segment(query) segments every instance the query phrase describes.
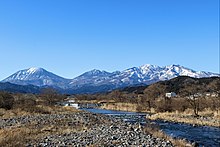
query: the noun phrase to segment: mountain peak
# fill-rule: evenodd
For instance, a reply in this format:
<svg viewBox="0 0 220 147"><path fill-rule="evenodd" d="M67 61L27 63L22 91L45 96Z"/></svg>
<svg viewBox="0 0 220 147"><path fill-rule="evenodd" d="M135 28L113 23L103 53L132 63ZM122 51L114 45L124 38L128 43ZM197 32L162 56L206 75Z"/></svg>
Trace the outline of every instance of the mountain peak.
<svg viewBox="0 0 220 147"><path fill-rule="evenodd" d="M32 74L36 72L45 71L43 68L37 67L32 67L28 69L27 68L27 73L28 73Z"/></svg>
<svg viewBox="0 0 220 147"><path fill-rule="evenodd" d="M159 66L150 64L146 64L141 66L138 68L144 69L156 68L154 69L159 68Z"/></svg>
<svg viewBox="0 0 220 147"><path fill-rule="evenodd" d="M21 70L13 74L2 81L3 82L8 82L16 84L25 85L30 85L28 84L39 86L48 86L61 87L65 87L65 86L67 82L68 84L69 80L56 75L42 68L38 67L32 67L27 69Z"/></svg>
<svg viewBox="0 0 220 147"><path fill-rule="evenodd" d="M96 69L94 69L88 72L92 73L101 73L103 71Z"/></svg>
<svg viewBox="0 0 220 147"><path fill-rule="evenodd" d="M188 76L197 78L206 77L217 76L219 77L220 75L218 74L207 72L198 72L180 65L173 64L171 65L161 67L156 65L146 64L139 67L135 67L123 70L123 71L112 72L108 72L103 70L94 69L83 74L73 79L66 79L58 76L42 68L36 67L32 67L28 69L22 70L19 71L2 81L4 82L8 82L16 84L25 85L31 84L38 86L51 86L56 88L67 89L81 90L84 88L92 87L94 88L98 86L100 88L106 90L118 88L135 85L140 84L151 84L160 81L168 80L180 76Z"/></svg>
<svg viewBox="0 0 220 147"><path fill-rule="evenodd" d="M110 74L110 73L107 72L103 70L101 71L102 70L93 69L93 70L86 72L80 76L102 76Z"/></svg>
<svg viewBox="0 0 220 147"><path fill-rule="evenodd" d="M180 68L181 67L186 68L178 64L172 64L170 65L164 66L167 68L173 68L177 67Z"/></svg>

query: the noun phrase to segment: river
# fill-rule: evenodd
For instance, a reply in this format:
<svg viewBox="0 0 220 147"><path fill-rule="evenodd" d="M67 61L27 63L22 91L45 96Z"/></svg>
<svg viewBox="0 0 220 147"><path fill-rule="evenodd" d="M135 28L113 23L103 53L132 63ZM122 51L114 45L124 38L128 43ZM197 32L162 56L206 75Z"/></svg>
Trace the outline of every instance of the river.
<svg viewBox="0 0 220 147"><path fill-rule="evenodd" d="M191 142L196 142L201 146L207 146L220 147L220 128L215 127L201 126L195 126L187 124L170 122L165 121L161 121L157 120L159 121L152 121L157 124L162 131L171 136L175 138L178 138L185 139ZM126 121L133 122L137 121L141 123L146 123L146 121L148 121L145 116L148 114L132 112L120 111L109 110L90 108L92 109L81 109L87 111L94 113L98 113L100 114L111 115L112 117L116 117L121 118Z"/></svg>

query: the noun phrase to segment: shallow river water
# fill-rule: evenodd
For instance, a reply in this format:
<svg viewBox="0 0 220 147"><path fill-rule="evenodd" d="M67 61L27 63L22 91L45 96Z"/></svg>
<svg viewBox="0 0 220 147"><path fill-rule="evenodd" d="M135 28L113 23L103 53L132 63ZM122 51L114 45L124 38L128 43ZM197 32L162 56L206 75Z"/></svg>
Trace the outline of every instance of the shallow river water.
<svg viewBox="0 0 220 147"><path fill-rule="evenodd" d="M162 130L167 134L175 138L180 138L185 139L192 142L196 142L201 146L207 146L220 147L220 128L215 127L201 126L195 126L187 124L161 121L157 120L159 121L154 121L160 128ZM123 120L132 122L137 121L142 123L146 123L146 121L145 116L148 114L131 112L121 111L108 110L100 109L82 109L93 113L97 113L101 114L110 115L114 117L118 117L123 119Z"/></svg>

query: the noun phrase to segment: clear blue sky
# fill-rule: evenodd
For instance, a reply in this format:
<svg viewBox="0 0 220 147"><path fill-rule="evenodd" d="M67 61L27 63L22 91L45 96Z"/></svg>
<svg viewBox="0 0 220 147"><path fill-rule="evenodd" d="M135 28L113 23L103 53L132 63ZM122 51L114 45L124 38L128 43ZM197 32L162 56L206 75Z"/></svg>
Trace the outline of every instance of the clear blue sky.
<svg viewBox="0 0 220 147"><path fill-rule="evenodd" d="M92 69L99 69L109 71L122 70L131 67L146 64L152 64L162 66L173 64L179 64L197 70L214 72L219 73L219 0L0 0L0 81L18 70L33 67L42 67L61 76L68 78L72 78Z"/></svg>

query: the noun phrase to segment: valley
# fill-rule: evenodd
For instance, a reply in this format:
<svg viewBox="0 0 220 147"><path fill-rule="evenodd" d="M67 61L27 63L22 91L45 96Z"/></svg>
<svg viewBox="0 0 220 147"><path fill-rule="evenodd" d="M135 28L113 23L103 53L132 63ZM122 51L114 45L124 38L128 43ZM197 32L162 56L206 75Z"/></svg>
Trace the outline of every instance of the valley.
<svg viewBox="0 0 220 147"><path fill-rule="evenodd" d="M107 0L0 0L0 130L0 147L220 147L220 84L219 9L219 0Z"/></svg>
<svg viewBox="0 0 220 147"><path fill-rule="evenodd" d="M59 93L56 89L45 87L38 93L33 94L27 91L23 93L5 91L0 93L0 146L9 146L13 145L22 146L32 146L36 145L43 146L73 146L77 145L82 146L111 146L109 145L122 146L180 146L215 145L219 143L217 139L220 120L219 113L220 103L219 95L220 77L195 78L184 76L180 76L169 80L161 81L145 86L127 87L103 93L88 94L88 93L71 95ZM204 131L213 139L208 139L204 136L196 137L187 135L191 130ZM25 85L19 88L27 90ZM172 97L169 92L175 93ZM213 137L210 133L214 134Z"/></svg>
<svg viewBox="0 0 220 147"><path fill-rule="evenodd" d="M159 136L154 136L145 131L145 126L140 127L138 123L132 124L134 123L124 122L123 120L108 116L79 110L69 107L57 106L56 103L65 99L67 97L62 97L58 95L53 95L54 99L50 99L51 95L47 94L41 95L24 94L20 95L13 95L6 93L0 93L0 97L3 102L8 101L7 105L1 101L0 118L0 146L76 146L108 146L112 145L119 146L140 146L138 145L147 146L174 146L175 144L185 144L188 142L173 140Z"/></svg>

